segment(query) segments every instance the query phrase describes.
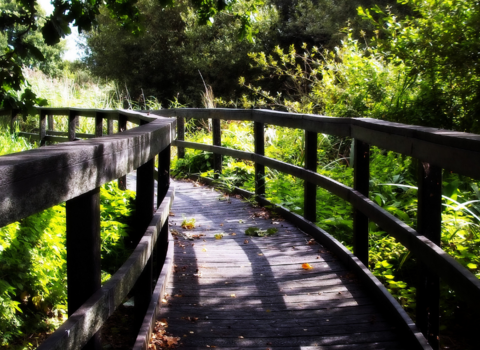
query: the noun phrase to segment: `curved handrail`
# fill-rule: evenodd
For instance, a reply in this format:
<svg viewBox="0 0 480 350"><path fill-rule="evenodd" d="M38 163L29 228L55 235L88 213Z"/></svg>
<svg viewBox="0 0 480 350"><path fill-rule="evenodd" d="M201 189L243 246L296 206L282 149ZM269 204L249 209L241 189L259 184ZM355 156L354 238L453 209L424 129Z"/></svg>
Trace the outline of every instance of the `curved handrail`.
<svg viewBox="0 0 480 350"><path fill-rule="evenodd" d="M431 273L442 278L450 287L468 300L475 308L480 309L480 282L475 276L439 247L440 242L441 180L439 176L442 168L472 177L480 178L480 135L423 127L399 124L375 119L339 118L263 110L195 109L156 110L155 115L176 116L178 120L178 140L173 143L178 146L178 155L182 156L186 147L212 152L214 156L214 168L217 174L221 169L220 154L255 161L256 191L257 197L263 200L264 188L265 184L262 175L266 166L282 171L305 180L305 218L312 220L316 214L306 210L315 203L314 190L310 186L318 185L352 204L355 216L354 225L355 254L365 265L368 260L368 219L373 220L410 250L420 263ZM419 197L418 232L413 229L380 207L368 198L369 161L366 155L372 145L416 158L423 163L422 171L423 175L419 179ZM316 140L316 133L322 133L353 138L360 149L355 151L355 181L353 189L316 173L316 143L307 140ZM265 124L304 129L306 133L305 147L306 151L305 169L281 162L264 156L263 129ZM254 121L255 153L244 152L221 147L219 120ZM213 146L196 144L184 141L184 132L183 127L185 118L213 118ZM420 313L416 315L423 332L427 337L428 319L436 313L423 303ZM436 347L438 342L434 325L433 331L428 330L429 341ZM417 304L426 302L428 295L424 297L417 295ZM433 309L438 308L438 298L432 305ZM434 280L427 284L435 286ZM427 280L427 272L422 272Z"/></svg>

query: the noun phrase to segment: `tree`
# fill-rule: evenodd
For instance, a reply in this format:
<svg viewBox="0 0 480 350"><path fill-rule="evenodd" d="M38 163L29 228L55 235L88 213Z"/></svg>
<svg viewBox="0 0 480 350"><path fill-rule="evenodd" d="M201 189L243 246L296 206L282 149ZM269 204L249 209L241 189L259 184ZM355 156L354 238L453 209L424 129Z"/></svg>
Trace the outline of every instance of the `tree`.
<svg viewBox="0 0 480 350"><path fill-rule="evenodd" d="M187 103L191 106L201 106L201 97L199 92L205 90L203 80L212 87L215 95L228 99L233 98L238 87L237 80L240 75L248 75L250 64L247 54L252 51L257 51L271 48L274 44L274 32L272 28L275 21L276 13L274 9L268 6L259 7L256 20L251 29L255 33L255 41L238 40L238 35L242 25L241 21L227 13L218 14L210 26L199 25L194 9L186 3L181 3L175 7L164 9L157 2L150 0L140 0L137 5L144 20L144 29L141 35L135 35L119 26L111 19L108 9L104 8L98 18L99 28L87 33L87 55L85 61L92 72L98 76L116 80L122 88L126 86L132 99L154 96L165 106L175 97L180 96L181 103ZM248 11L249 1L240 0L232 9L238 13Z"/></svg>
<svg viewBox="0 0 480 350"><path fill-rule="evenodd" d="M34 105L45 105L46 101L38 98L29 88L22 71L20 62L28 57L33 57L39 61L44 61L45 57L35 44L27 40L29 34L39 29L42 33L44 42L48 45L54 45L71 32L69 25L72 24L78 28L79 32L87 31L97 25L96 17L100 12L101 5L105 5L110 11L110 15L120 26L134 34L142 32L142 25L140 13L136 4L137 0L92 0L88 1L76 0L53 0L54 10L43 25L39 22L39 16L36 0L18 0L19 7L16 11L4 10L0 16L0 31L4 32L9 31L12 35L7 45L3 47L3 53L0 57L0 107L27 110ZM214 16L221 11L228 11L242 22L240 37L250 39L252 38L250 15L256 10L257 0L250 1L249 10L241 14L234 11L233 6L237 0L189 0L195 10L200 23L205 24L212 21ZM174 0L158 0L162 7L174 5ZM22 90L26 85L27 87L21 97L17 99L17 92Z"/></svg>

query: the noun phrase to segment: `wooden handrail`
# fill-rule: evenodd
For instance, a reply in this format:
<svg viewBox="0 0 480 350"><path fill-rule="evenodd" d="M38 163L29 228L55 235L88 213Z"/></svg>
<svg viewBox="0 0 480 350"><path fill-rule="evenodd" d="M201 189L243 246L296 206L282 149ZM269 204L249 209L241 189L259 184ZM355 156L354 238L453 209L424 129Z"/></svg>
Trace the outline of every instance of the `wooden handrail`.
<svg viewBox="0 0 480 350"><path fill-rule="evenodd" d="M480 135L389 122L373 119L337 118L263 110L201 109L176 109L151 112L157 115L176 116L181 127L185 118L207 118L226 120L253 121L255 133L255 154L224 148L217 142L212 146L183 141L179 138L173 144L181 149L190 148L207 151L219 155L226 155L255 162L256 190L257 197L264 202L264 186L258 179L263 178L262 169L267 166L305 180L305 193L316 193L311 184L318 185L352 204L354 208L354 254L364 265L368 265L368 220L372 220L402 243L417 259L424 283L417 285L417 323L434 349L438 347L438 310L439 306L438 277L442 278L452 289L469 301L473 307L480 309L480 280L440 248L441 214L441 168L480 179ZM265 157L263 151L263 129L265 124L304 129L308 140L316 138L316 132L351 138L355 139L355 155L354 189L315 173L312 164L306 164L306 169ZM369 151L372 145L416 158L420 162L419 191L418 232L380 207L368 198L369 184ZM314 153L315 142L306 142L306 154ZM314 221L315 213L305 209L305 219ZM306 194L304 206L312 206L315 200ZM183 134L184 130L178 130L178 135Z"/></svg>
<svg viewBox="0 0 480 350"><path fill-rule="evenodd" d="M68 320L41 345L39 349L78 349L86 345L91 349L101 349L97 331L133 288L135 300L135 317L139 327L145 317L152 317L148 309L153 290L152 283L161 272L165 254L169 248L168 231L168 215L174 192L169 187L170 153L170 145L175 135L176 120L127 111L88 110L70 108L40 109L40 132L36 135L42 146L48 138L46 123L50 115L68 115L70 123L68 133L64 133L71 141L76 140L75 125L79 116L95 118L95 138L64 143L0 157L0 227L22 219L32 214L66 201L66 221L68 300ZM130 257L104 286L100 288L100 212L99 187L136 169L141 181L137 181L135 229L131 241L139 242ZM102 121L106 118L118 118L121 133L102 137ZM158 188L158 210L153 213L154 185L154 158L159 155ZM127 120L142 125L136 128L125 130ZM158 259L152 259L154 250ZM161 287L163 281L159 279L157 284ZM113 131L109 122L109 132Z"/></svg>

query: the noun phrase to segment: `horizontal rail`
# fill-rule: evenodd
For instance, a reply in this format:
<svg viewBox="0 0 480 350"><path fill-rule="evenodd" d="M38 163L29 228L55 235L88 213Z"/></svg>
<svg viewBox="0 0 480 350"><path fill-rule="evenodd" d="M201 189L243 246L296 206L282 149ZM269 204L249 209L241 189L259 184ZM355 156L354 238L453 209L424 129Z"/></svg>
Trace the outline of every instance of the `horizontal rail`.
<svg viewBox="0 0 480 350"><path fill-rule="evenodd" d="M155 214L140 242L127 260L102 288L88 299L80 308L69 317L65 323L61 326L36 349L41 350L72 350L81 349L96 332L100 330L101 326L122 302L133 287L138 277L145 267L149 258L152 254L161 229L167 222L169 213L174 197L174 189L170 189L159 208Z"/></svg>
<svg viewBox="0 0 480 350"><path fill-rule="evenodd" d="M366 197L351 188L318 173L264 156L242 151L216 146L175 140L171 145L200 150L252 161L299 178L322 187L342 199L347 201L375 222L387 232L397 239L421 261L435 272L448 283L450 287L466 298L472 301L475 306L480 309L480 280L448 254L427 238L419 234L413 229Z"/></svg>
<svg viewBox="0 0 480 350"><path fill-rule="evenodd" d="M280 126L303 129L308 131L346 137L351 137L372 145L391 150L429 163L436 166L476 178L480 178L480 135L426 127L408 125L367 118L341 118L263 110L209 109L174 109L154 111L150 114L169 117L174 116L186 118L209 118L227 120L241 120L258 122Z"/></svg>
<svg viewBox="0 0 480 350"><path fill-rule="evenodd" d="M176 121L172 119L164 119L156 118L153 122L118 134L87 140L76 141L32 150L0 157L0 227L21 219L27 216L78 196L134 170L159 153L169 145L174 138Z"/></svg>

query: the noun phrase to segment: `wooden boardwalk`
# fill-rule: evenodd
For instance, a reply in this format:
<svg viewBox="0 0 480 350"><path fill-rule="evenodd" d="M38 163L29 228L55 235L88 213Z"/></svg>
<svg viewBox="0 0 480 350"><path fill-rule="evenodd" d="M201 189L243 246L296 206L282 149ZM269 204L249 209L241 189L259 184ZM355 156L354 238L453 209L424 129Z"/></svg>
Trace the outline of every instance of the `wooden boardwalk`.
<svg viewBox="0 0 480 350"><path fill-rule="evenodd" d="M220 193L210 188L177 181L175 198L170 219L171 228L175 238L174 271L167 285L167 302L163 304L161 317L167 320L169 333L181 338L178 348L261 349L406 349L394 327L380 311L353 276L322 246L311 241L309 236L287 222L274 218L260 208L254 208L236 198L226 198ZM250 237L245 235L245 230L253 226L265 229L275 227L279 231L270 237ZM188 230L181 227L183 217L196 219L195 229ZM301 264L309 264L313 269L303 269ZM221 239L214 238L216 234L224 234Z"/></svg>

